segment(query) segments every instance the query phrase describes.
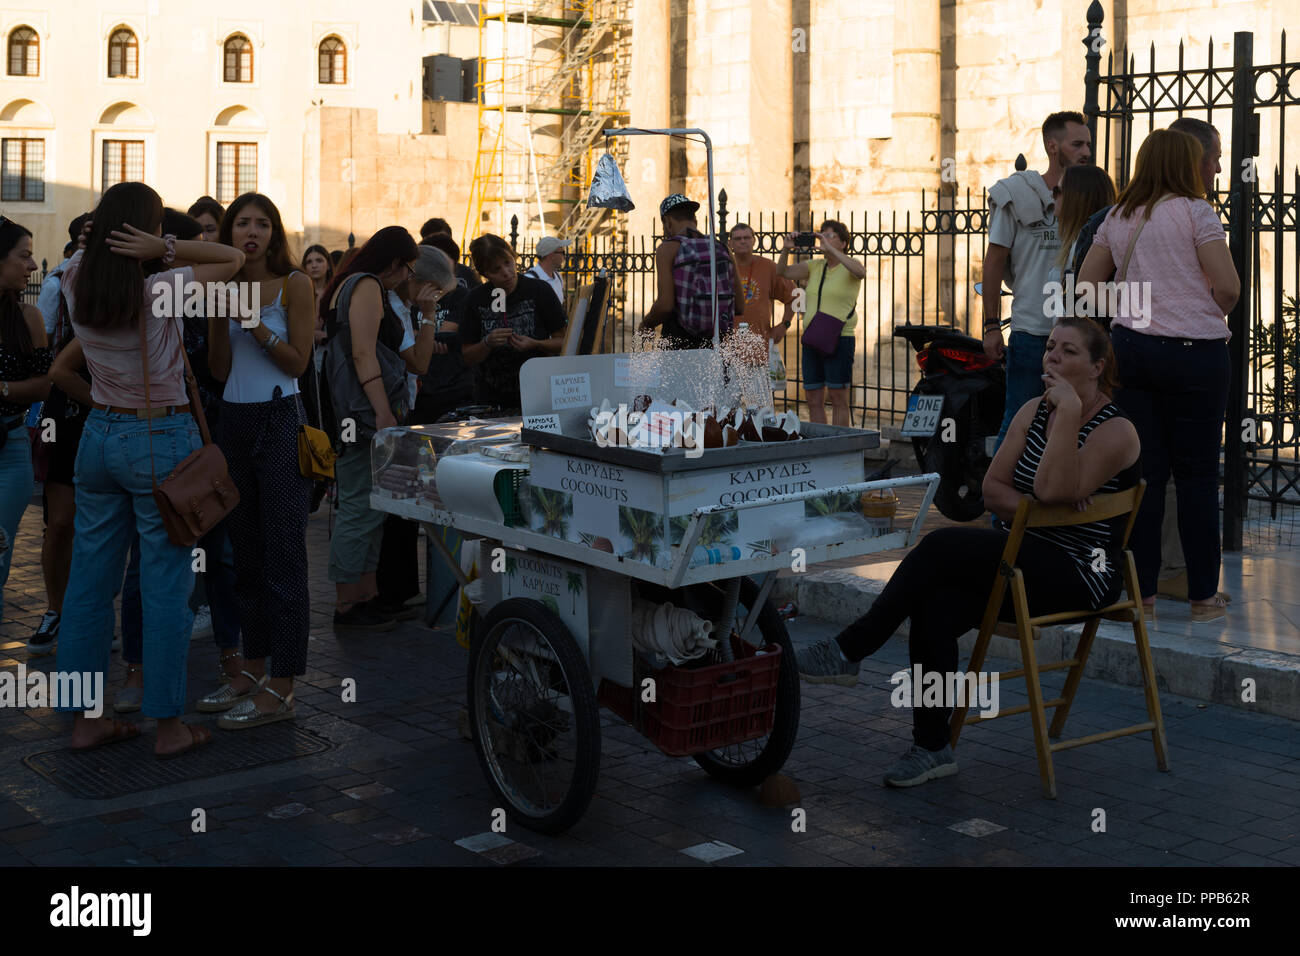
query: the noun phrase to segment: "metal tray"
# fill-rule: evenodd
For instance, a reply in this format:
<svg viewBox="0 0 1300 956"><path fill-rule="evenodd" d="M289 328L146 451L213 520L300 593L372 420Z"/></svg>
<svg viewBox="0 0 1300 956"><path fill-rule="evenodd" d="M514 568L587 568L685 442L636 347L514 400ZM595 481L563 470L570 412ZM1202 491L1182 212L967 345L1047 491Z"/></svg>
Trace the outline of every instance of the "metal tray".
<svg viewBox="0 0 1300 956"><path fill-rule="evenodd" d="M744 443L728 448L709 449L694 457L688 457L684 449L670 449L661 453L632 448L601 447L591 438L583 438L525 428L521 430L520 441L525 444L561 453L660 474L666 474L766 462L776 459L813 457L880 447L880 433L874 430L801 422L802 439L791 442Z"/></svg>

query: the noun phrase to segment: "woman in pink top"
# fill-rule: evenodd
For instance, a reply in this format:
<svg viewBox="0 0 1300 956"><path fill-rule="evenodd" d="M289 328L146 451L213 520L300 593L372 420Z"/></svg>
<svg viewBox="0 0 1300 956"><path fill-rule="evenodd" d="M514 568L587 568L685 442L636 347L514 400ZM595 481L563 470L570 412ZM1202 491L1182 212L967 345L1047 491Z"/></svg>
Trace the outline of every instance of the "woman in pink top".
<svg viewBox="0 0 1300 956"><path fill-rule="evenodd" d="M1225 604L1217 592L1220 569L1218 486L1219 452L1229 382L1228 331L1224 317L1239 297L1239 280L1225 240L1223 226L1205 199L1199 170L1202 148L1194 137L1172 130L1155 130L1143 143L1137 155L1134 177L1102 224L1077 278L1080 286L1114 280L1112 336L1122 386L1116 400L1136 425L1142 445L1143 474L1147 487L1131 538L1144 604L1154 606L1161 555L1160 542L1166 484L1172 472L1177 491L1178 525L1186 560L1192 620L1207 621L1223 618Z"/></svg>
<svg viewBox="0 0 1300 956"><path fill-rule="evenodd" d="M142 713L157 720L156 756L166 759L192 750L212 739L208 730L180 722L186 701L186 666L193 615L187 602L193 586L192 550L171 544L153 498L153 478L161 480L200 445L198 430L190 412L184 379L181 319L187 282L225 282L243 265L244 254L225 245L160 237L163 206L156 192L140 182L111 186L95 211L85 251L75 254L63 271L62 288L76 335L92 374L92 409L86 420L77 457L74 549L58 650L57 671L87 675L91 688L104 688L114 624L113 599L120 581L133 526L139 534L146 662ZM90 749L139 735L138 727L104 717L105 701L59 701L59 710L76 712L71 743L73 749ZM140 262L157 258L192 262L189 266L145 277ZM151 410L145 402L140 323L146 322Z"/></svg>

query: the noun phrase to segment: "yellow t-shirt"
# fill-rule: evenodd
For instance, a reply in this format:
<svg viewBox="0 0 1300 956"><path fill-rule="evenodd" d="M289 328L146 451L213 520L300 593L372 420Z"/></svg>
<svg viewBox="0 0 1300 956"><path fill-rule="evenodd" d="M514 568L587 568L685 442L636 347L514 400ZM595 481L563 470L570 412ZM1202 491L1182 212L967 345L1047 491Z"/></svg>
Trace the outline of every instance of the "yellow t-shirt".
<svg viewBox="0 0 1300 956"><path fill-rule="evenodd" d="M823 256L808 262L809 276L807 282L806 310L804 318L805 324L810 323L813 316L820 310L838 318L846 319L841 333L841 337L854 335L857 321L856 307L862 280L852 274L844 265L839 264L828 272L822 284L822 272L826 266L827 261ZM818 293L819 284L821 288L820 299Z"/></svg>

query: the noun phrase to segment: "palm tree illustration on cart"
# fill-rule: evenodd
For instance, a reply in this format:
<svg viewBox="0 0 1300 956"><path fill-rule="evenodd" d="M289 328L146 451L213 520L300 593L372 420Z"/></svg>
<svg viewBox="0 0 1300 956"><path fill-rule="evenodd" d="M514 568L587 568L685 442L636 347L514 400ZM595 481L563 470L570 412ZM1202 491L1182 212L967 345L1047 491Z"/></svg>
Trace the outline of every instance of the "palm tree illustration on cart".
<svg viewBox="0 0 1300 956"><path fill-rule="evenodd" d="M696 546L708 548L731 543L739 528L739 514L733 510L708 514L702 521ZM672 545L677 547L681 544L690 521L690 515L683 515L670 518Z"/></svg>
<svg viewBox="0 0 1300 956"><path fill-rule="evenodd" d="M506 588L507 596L511 596L511 587L514 575L517 568L517 559L507 554L504 564L506 576Z"/></svg>
<svg viewBox="0 0 1300 956"><path fill-rule="evenodd" d="M561 491L532 486L532 493L535 513L534 517L535 531L554 537L564 539L568 537L568 522L573 516L573 496Z"/></svg>
<svg viewBox="0 0 1300 956"><path fill-rule="evenodd" d="M619 531L627 539L629 551L628 556L634 560L656 563L663 541L662 517L660 513L626 506L619 506Z"/></svg>
<svg viewBox="0 0 1300 956"><path fill-rule="evenodd" d="M571 613L576 615L576 601L578 596L582 594L584 587L582 575L577 572L570 571L566 573L566 581L568 592L570 593L572 604Z"/></svg>

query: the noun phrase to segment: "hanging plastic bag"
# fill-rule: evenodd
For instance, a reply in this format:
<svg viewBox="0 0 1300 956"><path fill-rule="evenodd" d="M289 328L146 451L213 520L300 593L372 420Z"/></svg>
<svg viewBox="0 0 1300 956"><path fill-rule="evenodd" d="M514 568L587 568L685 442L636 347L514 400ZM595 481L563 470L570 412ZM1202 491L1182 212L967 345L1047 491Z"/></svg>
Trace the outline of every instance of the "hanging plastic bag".
<svg viewBox="0 0 1300 956"><path fill-rule="evenodd" d="M461 647L468 649L470 645L474 606L467 588L463 587L460 591L455 626L455 634L457 642ZM470 581L469 587L473 587L478 575L477 561L479 549L479 541L465 541L461 549L460 562L461 568Z"/></svg>
<svg viewBox="0 0 1300 956"><path fill-rule="evenodd" d="M635 206L629 195L624 180L611 153L606 153L600 157L593 175L587 203L587 208L607 208L625 212L633 210Z"/></svg>
<svg viewBox="0 0 1300 956"><path fill-rule="evenodd" d="M769 368L772 390L782 392L786 391L787 377L787 371L780 351L774 342L769 342Z"/></svg>

